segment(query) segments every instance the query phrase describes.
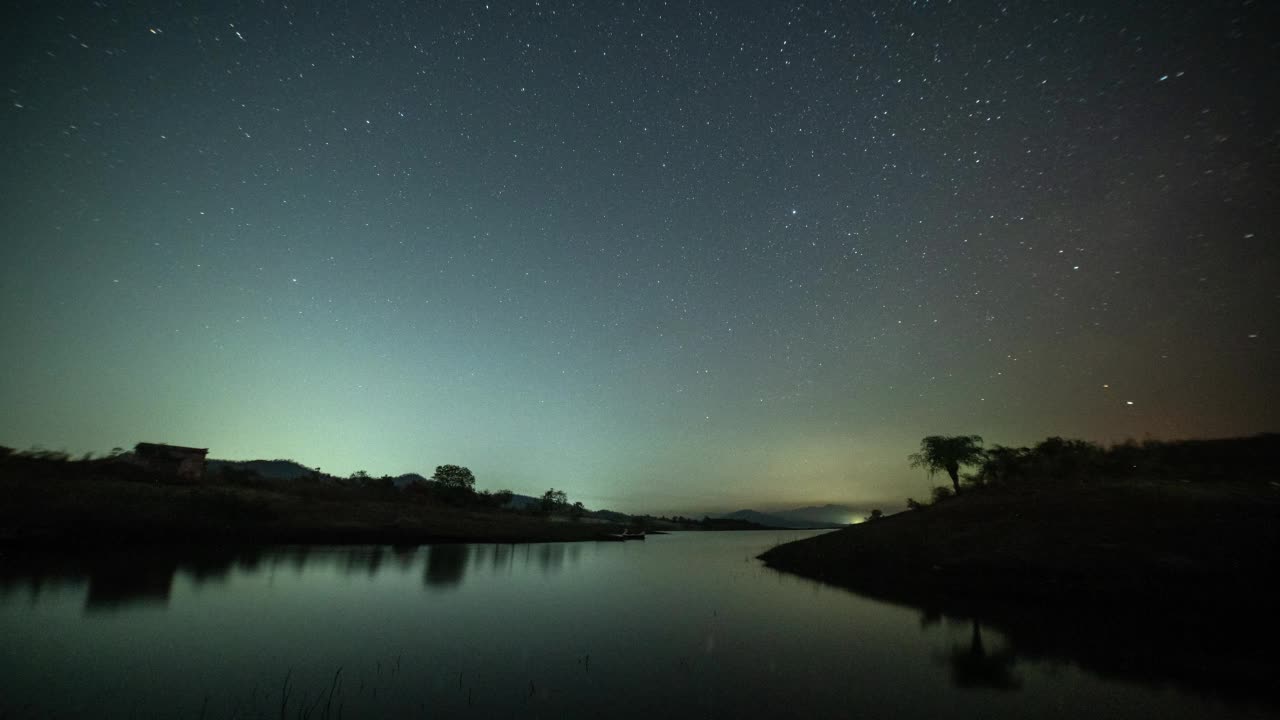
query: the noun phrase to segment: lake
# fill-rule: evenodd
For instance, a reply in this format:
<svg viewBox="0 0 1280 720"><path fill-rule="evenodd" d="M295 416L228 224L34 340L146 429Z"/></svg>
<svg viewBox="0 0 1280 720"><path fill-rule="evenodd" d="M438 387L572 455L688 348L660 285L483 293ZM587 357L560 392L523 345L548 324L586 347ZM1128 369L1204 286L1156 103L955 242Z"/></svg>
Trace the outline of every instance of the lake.
<svg viewBox="0 0 1280 720"><path fill-rule="evenodd" d="M813 531L672 533L624 543L383 547L301 547L98 552L89 555L4 553L0 567L0 717L532 717L984 717L1098 717L1227 718L1274 717L1274 707L1173 687L1168 683L1107 680L1071 662L1026 658L995 630L882 602L765 568L754 556L777 543L809 536Z"/></svg>

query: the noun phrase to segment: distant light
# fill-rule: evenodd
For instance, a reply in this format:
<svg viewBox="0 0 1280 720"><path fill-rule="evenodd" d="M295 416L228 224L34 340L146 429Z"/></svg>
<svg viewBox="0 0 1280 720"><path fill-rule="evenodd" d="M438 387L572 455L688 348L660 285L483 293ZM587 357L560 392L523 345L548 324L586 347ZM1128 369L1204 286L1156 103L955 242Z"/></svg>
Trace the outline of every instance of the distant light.
<svg viewBox="0 0 1280 720"><path fill-rule="evenodd" d="M1132 401L1126 401L1126 405L1132 406L1135 403Z"/></svg>

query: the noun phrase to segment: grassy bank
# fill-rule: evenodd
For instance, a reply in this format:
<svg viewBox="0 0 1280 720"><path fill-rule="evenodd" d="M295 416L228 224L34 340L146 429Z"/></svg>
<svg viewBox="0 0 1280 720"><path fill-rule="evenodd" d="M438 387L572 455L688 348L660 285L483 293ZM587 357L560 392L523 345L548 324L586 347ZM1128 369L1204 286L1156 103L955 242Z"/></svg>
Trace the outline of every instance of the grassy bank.
<svg viewBox="0 0 1280 720"><path fill-rule="evenodd" d="M52 544L106 544L131 542L342 543L517 542L588 540L619 527L547 517L533 513L444 503L387 488L349 487L307 480L271 481L237 479L234 483L216 476L200 482L184 482L111 461L73 461L12 455L0 461L0 543L33 545Z"/></svg>

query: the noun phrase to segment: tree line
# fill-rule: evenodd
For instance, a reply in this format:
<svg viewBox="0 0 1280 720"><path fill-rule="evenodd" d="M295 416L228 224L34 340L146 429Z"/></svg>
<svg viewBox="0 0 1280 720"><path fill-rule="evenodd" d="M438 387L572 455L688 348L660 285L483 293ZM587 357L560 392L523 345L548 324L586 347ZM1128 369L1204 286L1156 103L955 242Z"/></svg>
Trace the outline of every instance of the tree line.
<svg viewBox="0 0 1280 720"><path fill-rule="evenodd" d="M115 447L109 455L96 459L89 453L75 460L66 452L35 448L23 451L0 445L0 464L9 470L51 478L120 480L164 484L191 484L195 482L215 485L273 490L315 499L402 499L477 509L511 509L515 494L512 490L476 490L476 476L468 467L452 464L438 465L430 478L418 477L400 488L390 475L374 477L362 469L344 477L322 473L320 468L310 468L289 460L272 461L300 468L303 474L290 477L267 477L252 468L231 464L223 464L200 480L187 479L129 461L132 454ZM589 513L581 501L571 502L565 491L551 487L530 505L518 509L546 515L567 515L576 521Z"/></svg>
<svg viewBox="0 0 1280 720"><path fill-rule="evenodd" d="M1022 484L1136 477L1208 480L1233 478L1247 480L1268 472L1272 460L1280 454L1280 433L1241 438L1172 441L1146 440L1140 443L1132 440L1107 446L1084 440L1050 437L1030 447L1015 447L996 444L988 448L983 447L983 438L977 435L927 436L922 439L919 450L907 457L911 466L926 469L930 475L945 473L953 486L934 488L934 500L940 500L974 488L995 487L1015 487ZM909 497L908 506L915 509L923 505Z"/></svg>
<svg viewBox="0 0 1280 720"><path fill-rule="evenodd" d="M431 479L415 480L407 485L405 489L409 493L459 506L505 508L510 505L515 496L512 490L504 489L494 492L475 489L476 479L474 473L467 467L449 464L436 467ZM551 487L539 499L533 508L544 514L567 513L574 519L581 518L587 511L581 501L570 503L566 492ZM388 476L374 481L386 487L395 487ZM359 481L364 473L358 472L351 477ZM365 474L363 481L370 482Z"/></svg>

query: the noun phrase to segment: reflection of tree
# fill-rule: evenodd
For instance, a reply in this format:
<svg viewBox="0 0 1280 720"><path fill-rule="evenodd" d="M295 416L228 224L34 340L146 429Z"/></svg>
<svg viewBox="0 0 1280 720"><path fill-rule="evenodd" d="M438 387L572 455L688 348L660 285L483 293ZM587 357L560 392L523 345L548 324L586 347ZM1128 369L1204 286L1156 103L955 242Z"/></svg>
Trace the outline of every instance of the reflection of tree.
<svg viewBox="0 0 1280 720"><path fill-rule="evenodd" d="M418 547L411 545L403 545L399 546L393 546L392 551L395 561L396 566L403 570L410 568L418 552Z"/></svg>
<svg viewBox="0 0 1280 720"><path fill-rule="evenodd" d="M975 619L972 625L972 635L968 649L958 646L953 648L948 659L951 668L953 684L961 688L983 688L1003 690L1015 690L1020 688L1021 684L1019 679L1013 675L1012 670L1015 663L1015 657L1012 651L1005 649L995 652L987 652L982 639L980 623Z"/></svg>
<svg viewBox="0 0 1280 720"><path fill-rule="evenodd" d="M214 548L186 550L179 560L179 569L188 573L196 584L202 584L206 582L225 582L232 569L238 564L243 567L256 564L261 551L251 546L233 552Z"/></svg>
<svg viewBox="0 0 1280 720"><path fill-rule="evenodd" d="M367 548L352 548L348 551L346 573L351 574L362 571L366 573L371 577L375 576L384 559L384 549L381 545Z"/></svg>
<svg viewBox="0 0 1280 720"><path fill-rule="evenodd" d="M564 564L565 559L566 547L564 543L546 543L539 546L538 550L537 561L540 568L544 574L558 572Z"/></svg>
<svg viewBox="0 0 1280 720"><path fill-rule="evenodd" d="M85 611L114 610L128 605L143 604L167 606L177 565L174 559L166 557L157 558L140 553L132 557L115 557L95 563L88 569L89 579Z"/></svg>
<svg viewBox="0 0 1280 720"><path fill-rule="evenodd" d="M493 545L492 566L494 570L505 567L509 567L514 558L512 550L514 546L506 545Z"/></svg>
<svg viewBox="0 0 1280 720"><path fill-rule="evenodd" d="M465 574L469 551L468 545L462 544L443 544L430 546L428 555L424 581L428 586L451 586L459 584L462 580Z"/></svg>
<svg viewBox="0 0 1280 720"><path fill-rule="evenodd" d="M311 550L309 546L303 545L299 545L288 548L285 552L287 560L293 567L298 574L301 574L305 568Z"/></svg>
<svg viewBox="0 0 1280 720"><path fill-rule="evenodd" d="M184 572L196 585L225 582L234 566L253 567L258 561L261 552L253 547L234 550L200 547L144 552L107 552L90 554L77 558L74 565L47 569L52 573L65 573L71 576L87 575L88 587L85 609L89 611L113 610L136 604L167 605L176 572Z"/></svg>

